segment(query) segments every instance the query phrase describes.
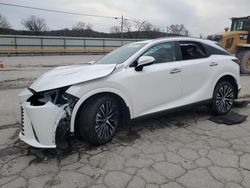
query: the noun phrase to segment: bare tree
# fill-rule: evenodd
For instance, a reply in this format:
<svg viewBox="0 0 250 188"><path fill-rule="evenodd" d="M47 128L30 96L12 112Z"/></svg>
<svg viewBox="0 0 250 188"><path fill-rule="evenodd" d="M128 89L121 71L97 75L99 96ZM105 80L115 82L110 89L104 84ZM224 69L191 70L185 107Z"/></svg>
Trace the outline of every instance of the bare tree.
<svg viewBox="0 0 250 188"><path fill-rule="evenodd" d="M87 30L94 30L92 29L93 25L88 23L86 27Z"/></svg>
<svg viewBox="0 0 250 188"><path fill-rule="evenodd" d="M189 32L188 31L183 24L174 24L176 25L171 25L167 27L167 33L179 35L183 35L187 36Z"/></svg>
<svg viewBox="0 0 250 188"><path fill-rule="evenodd" d="M86 28L86 24L83 22L80 21L78 22L74 25L72 26L72 30L78 31L83 30L87 29Z"/></svg>
<svg viewBox="0 0 250 188"><path fill-rule="evenodd" d="M42 32L48 30L46 22L44 19L37 17L33 15L26 19L23 19L21 23L24 27L30 31L37 32Z"/></svg>
<svg viewBox="0 0 250 188"><path fill-rule="evenodd" d="M91 24L87 24L83 22L80 21L78 22L74 25L72 27L72 31L74 31L82 36L89 35L87 34L93 31L92 29L92 25Z"/></svg>
<svg viewBox="0 0 250 188"><path fill-rule="evenodd" d="M155 26L149 22L145 20L142 21L138 20L132 20L124 19L123 22L123 31L126 37L130 37L135 38L139 37L140 38L144 37L154 38L159 37L163 35L164 34L160 32L160 28L159 28ZM115 34L120 33L121 33L121 27L119 26L114 26L110 28L110 32Z"/></svg>
<svg viewBox="0 0 250 188"><path fill-rule="evenodd" d="M11 27L8 21L7 20L7 19L4 15L3 17L0 13L0 28L11 28Z"/></svg>
<svg viewBox="0 0 250 188"><path fill-rule="evenodd" d="M87 24L83 22L80 21L76 23L76 24L72 26L72 30L78 31L91 30L92 30L92 27L94 27L90 24L89 23Z"/></svg>
<svg viewBox="0 0 250 188"><path fill-rule="evenodd" d="M153 30L155 32L161 32L159 27L153 27L152 31Z"/></svg>
<svg viewBox="0 0 250 188"><path fill-rule="evenodd" d="M115 33L116 34L121 32L120 27L121 26L114 26L110 28L110 32L113 33Z"/></svg>
<svg viewBox="0 0 250 188"><path fill-rule="evenodd" d="M127 33L131 32L132 28L132 26L133 26L129 20L125 19L124 18L123 25L123 32L129 32Z"/></svg>
<svg viewBox="0 0 250 188"><path fill-rule="evenodd" d="M142 27L142 31L152 31L154 27L151 23L147 22L145 22Z"/></svg>
<svg viewBox="0 0 250 188"><path fill-rule="evenodd" d="M150 35L149 33L150 31L154 31L158 32L156 26L155 28L152 24L145 20L141 21L134 21L134 27L136 31L136 37L138 37L139 36L142 31L143 33L143 31L148 33L148 35Z"/></svg>
<svg viewBox="0 0 250 188"><path fill-rule="evenodd" d="M141 31L145 23L147 23L147 21L146 20L142 21L136 20L134 22L134 26L136 31L139 32Z"/></svg>

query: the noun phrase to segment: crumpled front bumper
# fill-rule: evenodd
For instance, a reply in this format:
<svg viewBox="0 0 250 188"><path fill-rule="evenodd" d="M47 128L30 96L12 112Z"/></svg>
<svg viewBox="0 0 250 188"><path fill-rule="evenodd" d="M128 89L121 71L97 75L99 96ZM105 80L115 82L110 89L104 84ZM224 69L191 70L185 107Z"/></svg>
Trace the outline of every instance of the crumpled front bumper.
<svg viewBox="0 0 250 188"><path fill-rule="evenodd" d="M66 115L65 111L63 107L59 107L48 101L45 105L37 106L33 106L29 104L31 103L26 100L34 94L27 89L25 89L19 96L21 103L21 122L22 126L21 131L19 135L20 139L32 146L39 148L56 148L55 137L56 129L59 122Z"/></svg>

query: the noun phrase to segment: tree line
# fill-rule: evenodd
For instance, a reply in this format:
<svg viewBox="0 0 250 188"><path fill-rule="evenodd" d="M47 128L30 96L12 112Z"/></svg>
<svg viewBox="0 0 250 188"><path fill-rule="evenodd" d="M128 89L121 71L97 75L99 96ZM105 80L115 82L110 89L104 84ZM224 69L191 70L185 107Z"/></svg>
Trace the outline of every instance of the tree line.
<svg viewBox="0 0 250 188"><path fill-rule="evenodd" d="M93 25L88 23L81 22L77 22L77 23L73 25L71 29L67 28L62 29L58 30L49 30L45 19L37 17L33 15L27 18L22 20L21 23L25 30L16 30L11 28L11 24L8 21L6 17L0 14L0 34L26 35L59 36L85 37L103 37L120 38L122 33L123 38L158 38L160 37L181 35L188 36L189 32L187 28L182 24L174 24L167 26L166 31L161 31L160 28L155 26L146 20L142 21L136 20L132 20L123 19L123 28L120 26L112 26L109 33L99 32L93 30Z"/></svg>

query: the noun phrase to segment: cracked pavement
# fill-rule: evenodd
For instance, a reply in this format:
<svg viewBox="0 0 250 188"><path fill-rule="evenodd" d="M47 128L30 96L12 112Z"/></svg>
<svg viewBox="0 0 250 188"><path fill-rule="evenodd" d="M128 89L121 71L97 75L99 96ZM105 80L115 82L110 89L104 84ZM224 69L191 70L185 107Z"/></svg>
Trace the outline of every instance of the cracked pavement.
<svg viewBox="0 0 250 188"><path fill-rule="evenodd" d="M20 115L18 101L16 96L27 83L19 83L21 79L30 79L31 81L41 73L51 68L36 67L32 68L32 61L25 64L30 70L34 69L31 75L27 74L26 66L20 68L13 62L18 61L21 57L5 59L7 69L0 71L0 79L4 74L4 79L0 81L6 85L0 89L0 187L22 187L101 187L114 188L119 187L138 188L142 187L151 188L238 188L242 187L250 188L250 122L249 118L242 124L229 126L214 123L208 120L211 114L203 107L181 112L168 114L160 116L132 122L132 128L123 127L111 143L98 147L91 146L77 137L70 137L60 143L57 149L37 149L29 146L17 138L20 128L19 119ZM243 108L236 108L232 109L241 114L250 116L250 105ZM246 87L250 85L250 76L244 76L242 85ZM241 97L247 98L250 93L245 88ZM57 58L53 57L51 61L62 60L62 55ZM6 80L13 80L13 85L7 85L11 82L5 83ZM67 64L67 57L64 60L63 64ZM73 59L79 56L72 56L69 60ZM80 58L75 60L75 64L79 62ZM44 57L37 57L37 61ZM97 58L92 56L88 59Z"/></svg>

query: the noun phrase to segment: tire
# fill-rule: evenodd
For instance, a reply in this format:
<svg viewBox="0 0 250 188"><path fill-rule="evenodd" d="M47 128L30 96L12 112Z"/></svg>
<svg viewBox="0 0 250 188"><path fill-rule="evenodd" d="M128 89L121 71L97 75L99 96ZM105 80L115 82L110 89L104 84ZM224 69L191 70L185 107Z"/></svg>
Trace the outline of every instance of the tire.
<svg viewBox="0 0 250 188"><path fill-rule="evenodd" d="M234 88L232 84L226 81L222 81L217 84L214 90L212 102L212 110L214 114L219 115L223 115L229 113L232 108L234 101L235 97L235 93Z"/></svg>
<svg viewBox="0 0 250 188"><path fill-rule="evenodd" d="M241 51L236 55L240 60L240 72L243 74L250 74L250 48L249 50L245 50Z"/></svg>
<svg viewBox="0 0 250 188"><path fill-rule="evenodd" d="M95 97L88 100L80 109L78 113L77 119L77 123L78 129L82 138L88 142L95 145L101 145L111 141L115 135L121 123L121 111L117 101L111 97L107 95L103 96Z"/></svg>

